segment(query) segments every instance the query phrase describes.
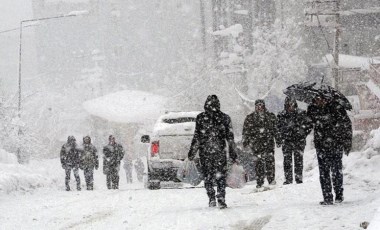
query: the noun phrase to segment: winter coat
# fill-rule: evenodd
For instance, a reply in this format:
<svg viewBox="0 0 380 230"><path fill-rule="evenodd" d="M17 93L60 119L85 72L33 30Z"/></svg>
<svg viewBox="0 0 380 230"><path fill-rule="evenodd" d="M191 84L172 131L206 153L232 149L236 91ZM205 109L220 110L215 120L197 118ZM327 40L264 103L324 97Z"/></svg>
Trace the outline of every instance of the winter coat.
<svg viewBox="0 0 380 230"><path fill-rule="evenodd" d="M196 118L196 122L194 135L188 155L188 159L192 160L198 152L203 170L208 171L216 169L216 168L221 169L227 167L227 160L226 143L228 143L228 147L229 157L234 161L236 160L237 156L235 148L234 136L230 117L226 114L220 111L220 102L216 95L209 95L204 105L205 112L200 113Z"/></svg>
<svg viewBox="0 0 380 230"><path fill-rule="evenodd" d="M106 174L111 170L115 169L119 170L120 166L120 163L124 156L124 151L122 145L121 145L117 143L113 144L109 144L103 147L103 173Z"/></svg>
<svg viewBox="0 0 380 230"><path fill-rule="evenodd" d="M304 149L306 145L306 139L307 135L311 132L312 126L312 121L307 115L306 111L299 109L296 102L293 102L295 106L295 110L291 112L287 110L288 103L287 99L284 105L284 110L279 113L277 117L278 119L278 123L277 125L279 133L280 140L278 141L282 144L296 146L300 149Z"/></svg>
<svg viewBox="0 0 380 230"><path fill-rule="evenodd" d="M98 169L99 163L97 152L97 150L95 146L91 144L83 144L81 151L80 158L80 165L81 169Z"/></svg>
<svg viewBox="0 0 380 230"><path fill-rule="evenodd" d="M254 112L248 115L244 121L243 130L243 147L251 149L254 155L257 155L263 153L274 152L275 142L280 143L279 133L277 127L277 120L276 116L272 113L266 110L261 114L258 112Z"/></svg>
<svg viewBox="0 0 380 230"><path fill-rule="evenodd" d="M67 168L78 168L80 163L80 152L76 145L77 144L71 144L67 143L63 145L60 152L60 159L62 167L66 169Z"/></svg>
<svg viewBox="0 0 380 230"><path fill-rule="evenodd" d="M318 107L313 104L309 105L307 112L308 116L311 118L314 128L314 139L315 147L318 149L332 150L342 148L347 153L351 150L352 140L352 126L351 121L347 114L346 110L332 103L328 103L323 107Z"/></svg>

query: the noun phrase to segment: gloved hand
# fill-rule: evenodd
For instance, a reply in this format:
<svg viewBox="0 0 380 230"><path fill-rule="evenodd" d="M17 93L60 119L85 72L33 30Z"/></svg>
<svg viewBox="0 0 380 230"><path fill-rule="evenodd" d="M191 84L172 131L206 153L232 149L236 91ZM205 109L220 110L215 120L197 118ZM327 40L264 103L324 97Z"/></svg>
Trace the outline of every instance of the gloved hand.
<svg viewBox="0 0 380 230"><path fill-rule="evenodd" d="M95 168L97 171L99 166L97 164L96 166L95 164Z"/></svg>
<svg viewBox="0 0 380 230"><path fill-rule="evenodd" d="M350 149L344 149L344 153L347 157L349 155L350 151Z"/></svg>

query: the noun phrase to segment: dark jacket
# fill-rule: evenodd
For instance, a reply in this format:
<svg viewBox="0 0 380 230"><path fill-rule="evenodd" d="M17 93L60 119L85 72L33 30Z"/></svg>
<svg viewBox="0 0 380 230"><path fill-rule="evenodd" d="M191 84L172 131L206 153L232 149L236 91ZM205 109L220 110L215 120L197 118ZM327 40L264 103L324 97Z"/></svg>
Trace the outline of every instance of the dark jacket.
<svg viewBox="0 0 380 230"><path fill-rule="evenodd" d="M80 163L80 152L76 144L71 144L67 143L63 145L60 152L60 158L61 164L63 168L78 168Z"/></svg>
<svg viewBox="0 0 380 230"><path fill-rule="evenodd" d="M351 121L347 114L346 110L332 103L328 103L323 107L318 107L313 104L308 107L307 114L311 119L313 123L314 129L314 137L315 147L318 149L323 149L332 150L343 147L343 150L348 153L351 149L352 141L352 126Z"/></svg>
<svg viewBox="0 0 380 230"><path fill-rule="evenodd" d="M279 134L277 128L277 120L276 116L272 113L266 110L261 114L255 111L247 116L244 122L243 129L243 145L245 148L249 147L253 152L254 155L259 154L265 152L274 152L275 144L275 138L277 143L280 143Z"/></svg>
<svg viewBox="0 0 380 230"><path fill-rule="evenodd" d="M195 156L197 152L199 152L199 156L203 167L213 167L216 165L226 167L227 163L226 143L228 143L228 148L229 156L232 160L236 160L237 156L235 148L234 136L230 117L226 114L220 111L220 103L216 95L209 95L204 106L205 111L197 115L194 135L188 155L188 157L191 161Z"/></svg>
<svg viewBox="0 0 380 230"><path fill-rule="evenodd" d="M97 150L95 146L90 143L91 144L83 144L82 147L80 157L80 165L81 169L92 169L96 168L97 169L99 165L98 155L97 154Z"/></svg>
<svg viewBox="0 0 380 230"><path fill-rule="evenodd" d="M286 98L284 106L284 110L279 113L277 117L278 121L277 127L280 134L280 143L285 145L289 144L304 149L306 145L306 139L307 135L311 132L312 128L312 121L307 115L306 111L299 109L296 101L293 101L288 98ZM286 110L291 102L294 106L295 110L291 112Z"/></svg>
<svg viewBox="0 0 380 230"><path fill-rule="evenodd" d="M109 144L103 147L103 171L106 175L110 168L111 169L119 169L121 160L123 159L124 155L124 151L122 145L121 145L117 143L113 144Z"/></svg>

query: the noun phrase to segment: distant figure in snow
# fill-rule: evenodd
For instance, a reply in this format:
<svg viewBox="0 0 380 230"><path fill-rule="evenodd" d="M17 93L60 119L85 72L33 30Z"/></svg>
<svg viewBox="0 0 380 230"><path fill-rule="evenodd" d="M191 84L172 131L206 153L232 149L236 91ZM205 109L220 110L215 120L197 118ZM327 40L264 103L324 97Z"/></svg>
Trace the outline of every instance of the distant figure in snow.
<svg viewBox="0 0 380 230"><path fill-rule="evenodd" d="M106 176L107 188L110 189L118 189L119 187L119 177L120 163L124 156L124 151L122 145L121 145L117 143L116 144L115 137L111 135L109 137L109 144L103 147L103 172Z"/></svg>
<svg viewBox="0 0 380 230"><path fill-rule="evenodd" d="M126 154L125 158L124 159L124 164L123 166L126 173L126 179L128 184L133 183L132 175L132 171L133 167L132 158L130 154Z"/></svg>
<svg viewBox="0 0 380 230"><path fill-rule="evenodd" d="M143 181L143 177L145 168L143 161L142 162L141 158L137 158L134 164L134 166L137 176L138 181L141 182Z"/></svg>
<svg viewBox="0 0 380 230"><path fill-rule="evenodd" d="M73 170L73 173L76 180L77 186L77 190L80 191L81 189L79 173L80 156L80 152L78 148L77 147L76 140L74 136L69 136L66 143L62 146L60 153L60 159L62 167L65 171L66 176L65 179L66 191L70 191L70 185L69 185L71 174L71 170Z"/></svg>
<svg viewBox="0 0 380 230"><path fill-rule="evenodd" d="M97 170L99 166L99 162L96 147L91 143L91 139L88 135L83 138L83 142L81 150L80 159L80 166L84 173L86 184L87 190L93 190L93 184L94 176L93 178L94 168Z"/></svg>
<svg viewBox="0 0 380 230"><path fill-rule="evenodd" d="M251 151L257 160L255 166L257 185L258 190L263 187L265 176L271 186L276 184L275 177L275 158L274 154L275 146L275 139L278 145L279 142L279 134L277 128L277 117L266 109L264 100L259 99L255 101L255 111L247 116L244 122L242 135L243 147L249 151Z"/></svg>
<svg viewBox="0 0 380 230"><path fill-rule="evenodd" d="M295 180L297 184L302 183L303 181L303 157L304 151L306 144L306 139L307 135L311 132L312 126L311 119L307 116L306 111L299 109L296 100L286 96L284 106L284 110L279 113L277 117L278 119L278 129L280 133L280 139L279 141L282 146L282 150L284 158L284 168L285 180L284 185L291 184L293 183L293 156L294 158L294 166Z"/></svg>
<svg viewBox="0 0 380 230"><path fill-rule="evenodd" d="M344 153L348 156L351 149L352 141L352 126L351 121L347 114L346 110L336 102L328 99L322 93L315 98L314 97L313 103L308 107L307 112L308 115L312 120L314 127L314 141L318 160L320 176L320 181L323 197L324 200L319 203L322 205L333 205L332 183L335 193L335 203L340 203L344 200L343 193L343 175L342 158Z"/></svg>
<svg viewBox="0 0 380 230"><path fill-rule="evenodd" d="M229 157L235 162L237 161L237 157L233 131L230 117L220 110L220 102L216 95L209 95L204 106L205 112L200 113L196 118L195 130L194 135L188 155L188 160L193 160L198 152L205 180L204 183L209 199L209 207L216 207L215 191L213 187L215 180L217 185L217 193L216 197L218 202L218 206L222 209L227 208L225 201L226 173L227 175L227 158L226 145L228 142Z"/></svg>

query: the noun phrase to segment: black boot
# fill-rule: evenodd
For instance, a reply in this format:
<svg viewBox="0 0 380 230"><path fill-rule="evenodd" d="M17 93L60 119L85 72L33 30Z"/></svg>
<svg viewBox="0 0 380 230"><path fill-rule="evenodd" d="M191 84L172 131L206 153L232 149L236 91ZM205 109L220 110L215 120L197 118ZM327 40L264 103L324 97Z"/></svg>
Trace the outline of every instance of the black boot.
<svg viewBox="0 0 380 230"><path fill-rule="evenodd" d="M209 207L216 207L216 201L215 197L211 197L210 199L209 197Z"/></svg>
<svg viewBox="0 0 380 230"><path fill-rule="evenodd" d="M219 197L218 200L218 205L220 209L224 209L227 208L227 204L225 202L225 198Z"/></svg>
<svg viewBox="0 0 380 230"><path fill-rule="evenodd" d="M323 200L325 201L321 201L320 204L321 205L333 205L333 202L328 200Z"/></svg>
<svg viewBox="0 0 380 230"><path fill-rule="evenodd" d="M344 197L342 196L336 196L335 201L335 203L342 203L344 201Z"/></svg>

